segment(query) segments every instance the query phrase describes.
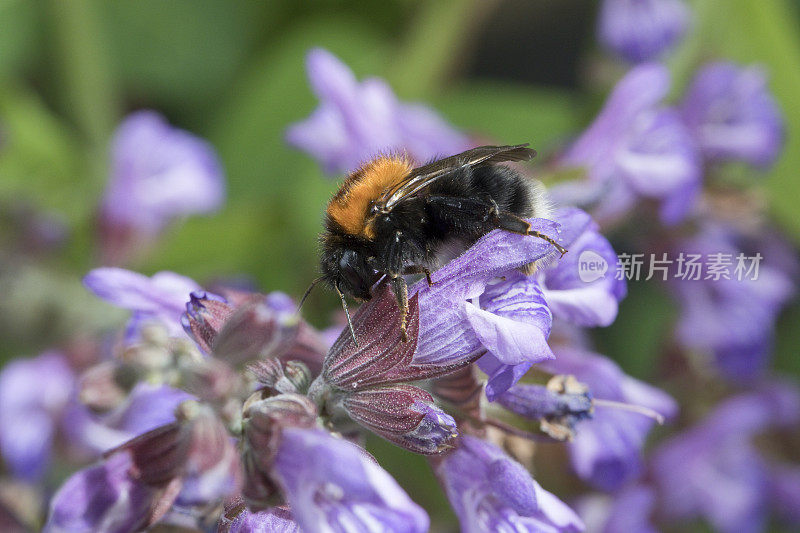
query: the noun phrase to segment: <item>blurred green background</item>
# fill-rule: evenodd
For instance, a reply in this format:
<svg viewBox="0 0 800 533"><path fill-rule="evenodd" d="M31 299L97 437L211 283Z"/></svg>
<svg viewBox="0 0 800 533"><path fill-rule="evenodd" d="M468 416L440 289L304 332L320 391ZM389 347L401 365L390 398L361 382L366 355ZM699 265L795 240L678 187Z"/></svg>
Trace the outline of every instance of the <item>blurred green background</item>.
<svg viewBox="0 0 800 533"><path fill-rule="evenodd" d="M144 107L159 110L175 125L207 138L217 149L226 170L229 198L223 210L214 216L193 218L174 225L152 252L131 268L147 273L170 269L202 281L219 276L251 275L262 291L281 290L297 297L316 274L316 240L324 204L336 186L313 160L282 142L288 124L306 117L316 104L305 77L304 56L312 46L324 46L345 61L360 78L370 74L385 77L401 99L429 103L459 129L499 143L530 142L546 156L586 126L625 67L597 50L594 25L597 3L589 0L472 0L349 2L331 0L295 1L140 0L135 2L0 0L0 213L23 205L61 219L69 230L62 250L27 260L12 255L16 235L8 225L0 227L0 321L0 359L33 354L68 337L120 321L120 317L83 290L79 280L95 263L93 218L108 176L108 148L111 132L127 112ZM798 0L696 0L694 29L669 60L678 96L700 62L722 58L765 64L787 120L788 142L785 154L763 181L775 220L795 242L800 242L800 179L800 21ZM656 285L633 284L615 325L599 335L600 348L635 376L652 378L654 358L670 334L671 303ZM425 460L404 454L380 454L388 444L373 442L386 465L420 502L439 513L449 513L427 469L408 467ZM780 370L800 373L795 347L800 343L800 308L796 305L781 318L777 359ZM338 302L322 290L309 301L308 314L316 325L325 326Z"/></svg>

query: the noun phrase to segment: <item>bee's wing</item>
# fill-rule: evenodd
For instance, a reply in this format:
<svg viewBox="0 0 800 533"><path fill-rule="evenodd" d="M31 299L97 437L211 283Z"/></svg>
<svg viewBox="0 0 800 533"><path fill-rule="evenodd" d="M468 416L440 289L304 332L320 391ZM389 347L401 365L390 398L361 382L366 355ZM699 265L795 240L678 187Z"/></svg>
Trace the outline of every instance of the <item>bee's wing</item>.
<svg viewBox="0 0 800 533"><path fill-rule="evenodd" d="M384 211L390 210L400 202L415 195L435 181L461 168L510 161L519 161L531 159L537 153L526 144L509 146L484 146L471 149L456 155L441 159L414 169L401 181L386 189L378 199L376 205Z"/></svg>

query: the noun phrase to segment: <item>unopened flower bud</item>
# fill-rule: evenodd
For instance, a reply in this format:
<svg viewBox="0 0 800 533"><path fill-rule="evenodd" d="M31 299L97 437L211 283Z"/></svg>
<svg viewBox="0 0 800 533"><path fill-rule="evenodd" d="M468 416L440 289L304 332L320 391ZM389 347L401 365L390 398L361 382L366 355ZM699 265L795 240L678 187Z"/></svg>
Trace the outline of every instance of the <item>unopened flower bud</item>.
<svg viewBox="0 0 800 533"><path fill-rule="evenodd" d="M284 368L285 377L294 385L296 391L300 393L304 393L308 390L311 380L311 373L307 365L300 361L293 360L285 363Z"/></svg>
<svg viewBox="0 0 800 533"><path fill-rule="evenodd" d="M107 453L107 457L122 452L128 452L133 460L128 474L138 482L149 486L162 487L180 480L182 484L181 497L182 501L195 504L210 502L236 492L241 479L239 455L226 429L210 407L190 399L180 404L176 410L176 422L152 430Z"/></svg>
<svg viewBox="0 0 800 533"><path fill-rule="evenodd" d="M186 311L181 318L181 323L186 331L197 343L200 348L206 353L211 353L211 349L218 333L234 312L234 308L222 297L205 291L195 291L190 294L190 301L186 303Z"/></svg>
<svg viewBox="0 0 800 533"><path fill-rule="evenodd" d="M289 309L284 295L274 293L266 296L259 295L238 307L221 329L213 342L212 349L214 355L233 364L240 364L257 358L280 357L291 347L297 335L300 320L294 309Z"/></svg>
<svg viewBox="0 0 800 533"><path fill-rule="evenodd" d="M110 361L106 361L88 369L80 378L80 387L79 398L82 403L92 410L99 412L109 411L122 404L126 397L126 392L119 384L116 376L118 365Z"/></svg>
<svg viewBox="0 0 800 533"><path fill-rule="evenodd" d="M311 379L310 371L306 365L299 361L290 361L284 364L279 360L271 358L269 359L262 359L248 365L248 368L255 377L257 381L280 393L298 393L305 394L308 389Z"/></svg>
<svg viewBox="0 0 800 533"><path fill-rule="evenodd" d="M242 493L250 503L257 506L264 506L270 503L270 498L275 492L275 485L270 473L280 442L281 431L288 427L313 428L316 424L317 408L307 397L297 394L281 394L277 396L263 398L260 392L255 394L246 402L242 421L244 441L242 457L245 473L245 482Z"/></svg>
<svg viewBox="0 0 800 533"><path fill-rule="evenodd" d="M433 404L433 397L427 392L411 385L403 384L395 384L346 393L342 401L345 410L354 420L393 443L413 452L430 455L442 452L452 447L452 443L458 434L454 419Z"/></svg>
<svg viewBox="0 0 800 533"><path fill-rule="evenodd" d="M239 376L226 362L213 358L208 358L184 366L181 373L184 389L200 399L212 402L223 400L237 390L239 383Z"/></svg>

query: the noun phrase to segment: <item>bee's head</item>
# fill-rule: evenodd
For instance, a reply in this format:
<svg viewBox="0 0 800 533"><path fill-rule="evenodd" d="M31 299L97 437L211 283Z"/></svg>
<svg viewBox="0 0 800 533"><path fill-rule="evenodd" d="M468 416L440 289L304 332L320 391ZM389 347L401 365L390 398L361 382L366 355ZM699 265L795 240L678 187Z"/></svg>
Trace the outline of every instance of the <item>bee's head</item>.
<svg viewBox="0 0 800 533"><path fill-rule="evenodd" d="M321 264L322 272L330 284L344 294L360 300L369 300L371 296L371 288L376 280L375 270L368 264L364 253L350 248L341 248L323 253Z"/></svg>

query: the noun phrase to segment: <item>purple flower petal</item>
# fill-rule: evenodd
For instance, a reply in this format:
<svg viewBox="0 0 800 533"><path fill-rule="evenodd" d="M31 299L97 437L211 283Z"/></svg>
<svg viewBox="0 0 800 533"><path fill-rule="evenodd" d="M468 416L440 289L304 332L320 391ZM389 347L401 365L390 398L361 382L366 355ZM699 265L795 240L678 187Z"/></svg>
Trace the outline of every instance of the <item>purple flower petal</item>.
<svg viewBox="0 0 800 533"><path fill-rule="evenodd" d="M232 520L223 515L218 526L218 533L301 533L298 525L292 518L291 514L288 510L278 507L273 507L262 511L252 512L248 508L244 507Z"/></svg>
<svg viewBox="0 0 800 533"><path fill-rule="evenodd" d="M728 399L717 407L700 423L661 445L653 455L652 470L662 496L660 508L665 515L682 519L700 516L708 520L717 530L725 532L762 531L766 523L770 502L770 488L768 467L761 455L751 442L755 435L777 425L795 426L800 419L800 394L796 386L774 383L755 391Z"/></svg>
<svg viewBox="0 0 800 533"><path fill-rule="evenodd" d="M184 131L172 127L157 113L150 111L139 111L128 116L115 133L112 149L112 171L102 207L105 218L115 224L136 228L145 233L155 233L176 217L217 210L224 199L224 178L220 164L212 147L204 141Z"/></svg>
<svg viewBox="0 0 800 533"><path fill-rule="evenodd" d="M320 162L328 174L351 171L380 153L405 153L421 164L439 155L456 153L468 148L468 139L424 106L401 104L383 79L370 78L359 83L348 67L326 50L314 49L307 55L307 71L314 92L320 100L320 106L305 120L294 124L287 129L286 138L288 144L307 152Z"/></svg>
<svg viewBox="0 0 800 533"><path fill-rule="evenodd" d="M153 499L157 491L133 480L127 475L132 461L127 454L115 454L104 462L80 471L69 478L56 493L51 501L49 517L43 531L50 533L67 531L74 532L93 532L97 531L125 533L143 528L150 522L153 505Z"/></svg>
<svg viewBox="0 0 800 533"><path fill-rule="evenodd" d="M642 414L610 408L605 406L597 406L593 419L581 422L576 428L576 435L570 446L570 457L573 468L580 477L605 490L615 490L639 474L642 466L641 454L647 434L654 424L654 420ZM623 402L648 408L668 418L676 415L677 405L673 399L663 392L628 376L612 361L600 355L573 348L560 347L555 350L556 358L543 364L542 369L559 374L570 374L589 387L590 392L594 398Z"/></svg>
<svg viewBox="0 0 800 533"><path fill-rule="evenodd" d="M616 279L617 256L610 244L599 232L597 226L585 212L577 209L562 209L555 213L554 217L562 225L564 242L570 252L551 267L542 269L538 275L547 304L555 316L581 326L608 326L613 322L617 314L619 301L626 295L625 281ZM605 270L596 270L588 268L596 266Z"/></svg>
<svg viewBox="0 0 800 533"><path fill-rule="evenodd" d="M275 459L274 472L288 500L296 520L304 531L322 531L331 524L349 524L348 528L361 531L414 532L428 531L429 521L424 511L414 503L389 475L383 470L359 447L351 443L334 437L321 429L288 429L283 430L281 444Z"/></svg>
<svg viewBox="0 0 800 533"><path fill-rule="evenodd" d="M702 256L706 265L698 279L672 279L671 287L681 311L676 330L677 339L683 346L709 356L723 377L738 382L752 381L762 375L770 358L774 326L781 309L795 293L796 259L785 262L780 258L788 246L767 235L758 235L754 245L732 228L706 221L698 234L681 242L678 251L688 257L692 254ZM730 262L728 278L704 279L708 274L708 265L713 254L727 255ZM750 258L759 253L763 259L758 266L758 275L738 272L740 254L746 270L751 264Z"/></svg>
<svg viewBox="0 0 800 533"><path fill-rule="evenodd" d="M669 202L662 212L673 224L689 209L695 188L701 177L700 161L692 135L675 112L662 107L658 104L668 91L670 82L667 68L656 64L644 64L634 68L618 83L596 120L567 151L560 162L564 165L586 168L590 182L603 184L595 215L599 217L617 217L632 207L637 196Z"/></svg>
<svg viewBox="0 0 800 533"><path fill-rule="evenodd" d="M776 159L781 150L784 140L784 127L782 114L768 89L765 74L757 67L740 67L731 63L712 63L700 70L687 91L682 108L683 118L695 136L705 157L713 161L742 160L759 167L769 167Z"/></svg>
<svg viewBox="0 0 800 533"><path fill-rule="evenodd" d="M6 365L0 373L0 451L7 466L16 477L27 480L36 480L44 474L49 466L52 442L58 420L75 390L75 377L64 356L57 352L46 352L36 358L15 360Z"/></svg>
<svg viewBox="0 0 800 533"><path fill-rule="evenodd" d="M508 530L532 532L572 532L583 531L583 524L572 510L550 493L541 488L525 469L492 444L467 435L461 437L459 447L443 458L435 467L435 472L443 486L465 533Z"/></svg>
<svg viewBox="0 0 800 533"><path fill-rule="evenodd" d="M159 272L149 278L141 274L120 268L106 267L92 270L83 278L84 285L99 297L119 307L135 312L131 324L134 333L138 333L138 328L143 322L156 321L167 327L171 336L183 337L185 335L181 322L181 317L192 292L198 291L200 287L192 279L167 271Z"/></svg>
<svg viewBox="0 0 800 533"><path fill-rule="evenodd" d="M599 39L602 44L627 60L633 63L655 59L682 39L689 25L690 12L683 0L604 0L599 14Z"/></svg>
<svg viewBox="0 0 800 533"><path fill-rule="evenodd" d="M594 495L581 498L575 508L586 524L588 531L608 532L649 533L658 533L650 519L656 503L656 495L651 488L643 486L630 486L612 496L604 495Z"/></svg>
<svg viewBox="0 0 800 533"><path fill-rule="evenodd" d="M110 413L103 416L97 416L90 412L81 404L72 405L62 421L62 427L74 443L78 443L95 453L100 453L116 447L141 434L161 426L175 421L175 410L181 402L194 398L182 390L163 385L153 385L142 382L136 385L123 404Z"/></svg>

